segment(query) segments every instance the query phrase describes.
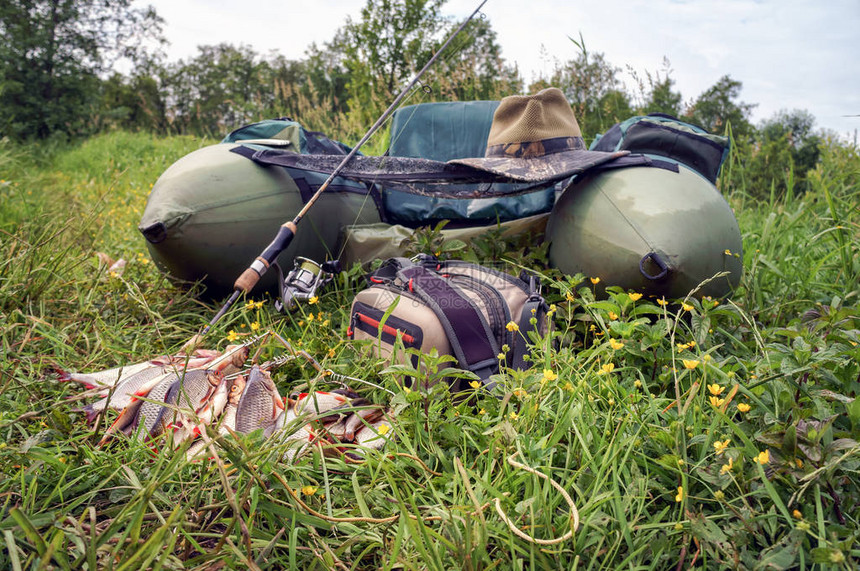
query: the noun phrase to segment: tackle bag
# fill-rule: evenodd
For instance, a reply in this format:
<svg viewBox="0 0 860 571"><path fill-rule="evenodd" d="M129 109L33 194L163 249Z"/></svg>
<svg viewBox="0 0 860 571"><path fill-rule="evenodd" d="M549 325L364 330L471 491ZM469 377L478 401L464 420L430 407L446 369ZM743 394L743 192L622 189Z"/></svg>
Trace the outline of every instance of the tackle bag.
<svg viewBox="0 0 860 571"><path fill-rule="evenodd" d="M705 129L667 114L653 113L646 116L635 116L614 125L592 143L589 150L610 152L624 150L674 160L690 168L714 184L719 174L721 166L729 154L730 144L728 137L708 133Z"/></svg>
<svg viewBox="0 0 860 571"><path fill-rule="evenodd" d="M526 369L531 365L525 360L531 331L546 332L546 304L540 293L536 276L517 278L499 271L463 261L440 261L430 256L420 256L411 260L399 257L389 259L367 277L370 286L357 294L351 306L348 336L356 340L375 340L374 349L380 357L392 358L398 338L405 348L414 348L425 354L435 347L439 355L450 355L456 359L458 368L474 372L489 389L495 386L489 377L498 372L500 364L517 369ZM453 379L450 383L453 391L463 390L469 385L466 379ZM417 355L412 355L412 365L418 366ZM405 354L398 359L405 363Z"/></svg>

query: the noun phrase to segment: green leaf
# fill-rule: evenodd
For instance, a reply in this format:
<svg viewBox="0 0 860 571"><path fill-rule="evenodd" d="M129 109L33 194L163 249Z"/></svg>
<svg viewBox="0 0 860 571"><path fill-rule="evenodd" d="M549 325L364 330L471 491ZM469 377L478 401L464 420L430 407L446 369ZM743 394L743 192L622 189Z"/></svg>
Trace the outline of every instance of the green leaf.
<svg viewBox="0 0 860 571"><path fill-rule="evenodd" d="M796 427L792 425L787 428L783 437L782 448L783 453L790 456L794 456L796 452L797 446Z"/></svg>
<svg viewBox="0 0 860 571"><path fill-rule="evenodd" d="M452 252L462 250L466 248L467 244L461 240L457 239L445 241L441 247L441 252Z"/></svg>
<svg viewBox="0 0 860 571"><path fill-rule="evenodd" d="M856 426L860 425L860 399L855 398L851 403L846 404L846 410L850 420L851 420L852 426Z"/></svg>
<svg viewBox="0 0 860 571"><path fill-rule="evenodd" d="M793 531L775 544L761 552L759 560L755 568L757 570L777 570L782 571L793 567L802 541L802 537L799 532Z"/></svg>

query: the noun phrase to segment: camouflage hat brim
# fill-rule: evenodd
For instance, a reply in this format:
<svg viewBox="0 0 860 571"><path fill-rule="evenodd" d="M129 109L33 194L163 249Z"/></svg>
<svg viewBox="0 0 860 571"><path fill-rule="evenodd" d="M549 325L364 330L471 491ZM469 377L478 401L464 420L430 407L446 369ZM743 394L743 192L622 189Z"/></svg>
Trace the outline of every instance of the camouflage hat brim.
<svg viewBox="0 0 860 571"><path fill-rule="evenodd" d="M504 176L516 181L531 182L563 179L583 172L598 165L608 162L629 154L629 151L606 152L579 150L568 150L541 156L521 157L499 157L467 158L448 161L448 164L468 166L480 170Z"/></svg>

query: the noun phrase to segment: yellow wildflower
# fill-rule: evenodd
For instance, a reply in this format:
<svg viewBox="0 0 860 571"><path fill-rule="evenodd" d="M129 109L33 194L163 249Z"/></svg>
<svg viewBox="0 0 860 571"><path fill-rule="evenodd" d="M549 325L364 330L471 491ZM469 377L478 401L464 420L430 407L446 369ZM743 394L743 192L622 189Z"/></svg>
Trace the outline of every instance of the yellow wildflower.
<svg viewBox="0 0 860 571"><path fill-rule="evenodd" d="M740 412L744 413L748 412L751 408L749 404L741 402L737 404L737 407Z"/></svg>
<svg viewBox="0 0 860 571"><path fill-rule="evenodd" d="M682 303L682 309L685 311L689 312L693 310L694 308L695 307L691 305L686 303Z"/></svg>
<svg viewBox="0 0 860 571"><path fill-rule="evenodd" d="M311 496L315 494L318 488L319 487L315 486L307 485L308 486L303 486L301 489L302 494L306 496Z"/></svg>
<svg viewBox="0 0 860 571"><path fill-rule="evenodd" d="M767 464L770 460L769 450L766 449L758 454L753 460L758 464L763 465Z"/></svg>
<svg viewBox="0 0 860 571"><path fill-rule="evenodd" d="M685 494L683 486L678 486L677 491L677 493L675 497L675 502L680 502L684 500Z"/></svg>
<svg viewBox="0 0 860 571"><path fill-rule="evenodd" d="M332 347L328 352L328 357L330 358L334 358L336 355L336 353L334 349Z"/></svg>
<svg viewBox="0 0 860 571"><path fill-rule="evenodd" d="M640 388L642 387L642 383L641 380L637 379L634 381L634 385L636 388Z"/></svg>
<svg viewBox="0 0 860 571"><path fill-rule="evenodd" d="M726 450L730 443L730 439L727 439L723 441L717 441L713 443L714 448L717 455L722 454Z"/></svg>
<svg viewBox="0 0 860 571"><path fill-rule="evenodd" d="M661 297L660 299L656 300L656 303L660 306L662 307L668 305L668 303L665 299L665 297Z"/></svg>
<svg viewBox="0 0 860 571"><path fill-rule="evenodd" d="M733 466L733 459L731 458L730 457L728 463L722 466L720 470L720 475L724 475L728 473L732 470Z"/></svg>
<svg viewBox="0 0 860 571"><path fill-rule="evenodd" d="M509 415L510 419L513 420L517 420L519 417L519 415L515 412L512 411Z"/></svg>
<svg viewBox="0 0 860 571"><path fill-rule="evenodd" d="M479 415L484 415L486 414L486 410L483 408L481 408L478 412Z"/></svg>
<svg viewBox="0 0 860 571"><path fill-rule="evenodd" d="M475 381L471 381L469 384L472 388L476 390L480 388L481 388L482 385L480 381L478 380L473 380Z"/></svg>
<svg viewBox="0 0 860 571"><path fill-rule="evenodd" d="M617 350L623 348L624 344L621 342L615 339L610 338L609 341L610 346L613 350Z"/></svg>
<svg viewBox="0 0 860 571"><path fill-rule="evenodd" d="M257 303L256 301L255 308L258 309L259 309L263 307L264 303L263 301L258 301Z"/></svg>
<svg viewBox="0 0 860 571"><path fill-rule="evenodd" d="M601 371L597 374L606 374L610 373L614 370L615 366L614 363L607 363L601 366Z"/></svg>
<svg viewBox="0 0 860 571"><path fill-rule="evenodd" d="M629 293L628 295L631 300L635 302L642 298L642 294L640 293Z"/></svg>
<svg viewBox="0 0 860 571"><path fill-rule="evenodd" d="M500 353L497 355L497 359L500 360L504 360L505 358L505 357L504 353Z"/></svg>
<svg viewBox="0 0 860 571"><path fill-rule="evenodd" d="M724 252L725 255L732 255L732 253L729 249L725 249Z"/></svg>
<svg viewBox="0 0 860 571"><path fill-rule="evenodd" d="M315 317L313 313L309 313L308 317L307 315L307 320L309 323L314 321Z"/></svg>
<svg viewBox="0 0 860 571"><path fill-rule="evenodd" d="M384 435L388 433L390 429L389 425L383 424L379 426L376 430L379 435Z"/></svg>
<svg viewBox="0 0 860 571"><path fill-rule="evenodd" d="M716 383L708 385L707 386L707 387L710 393L715 396L719 396L724 392L725 388Z"/></svg>
<svg viewBox="0 0 860 571"><path fill-rule="evenodd" d="M565 383L565 384L562 388L567 391L572 391L574 388L572 384L569 381Z"/></svg>
<svg viewBox="0 0 860 571"><path fill-rule="evenodd" d="M725 399L720 398L716 396L712 396L708 398L710 402L714 407L719 407L723 405L725 401Z"/></svg>
<svg viewBox="0 0 860 571"><path fill-rule="evenodd" d="M523 388L519 387L513 390L513 395L519 398L523 398L523 397L527 396L528 393Z"/></svg>
<svg viewBox="0 0 860 571"><path fill-rule="evenodd" d="M572 291L568 291L565 295L565 299L570 302L572 302L576 299L575 298L573 294Z"/></svg>
<svg viewBox="0 0 860 571"><path fill-rule="evenodd" d="M260 326L260 324L259 323L255 321L250 324L250 328L252 331L256 331L259 330Z"/></svg>
<svg viewBox="0 0 860 571"><path fill-rule="evenodd" d="M591 279L590 277L590 282L594 285L598 284L600 282L600 278L598 277L592 277Z"/></svg>
<svg viewBox="0 0 860 571"><path fill-rule="evenodd" d="M551 369L544 369L543 372L543 379L547 381L553 381L557 379L558 375Z"/></svg>
<svg viewBox="0 0 860 571"><path fill-rule="evenodd" d="M676 346L679 353L689 348L689 344L683 343L677 343Z"/></svg>
<svg viewBox="0 0 860 571"><path fill-rule="evenodd" d="M308 299L308 303L311 305L317 304L319 300L318 296L314 295Z"/></svg>
<svg viewBox="0 0 860 571"><path fill-rule="evenodd" d="M725 493L721 490L716 490L714 493L714 498L718 501L722 501L725 497Z"/></svg>
<svg viewBox="0 0 860 571"><path fill-rule="evenodd" d="M506 329L510 332L515 332L519 330L519 326L515 322L511 321L506 324Z"/></svg>
<svg viewBox="0 0 860 571"><path fill-rule="evenodd" d="M550 304L549 308L547 312L547 316L550 316L554 314L557 310L557 306L554 304Z"/></svg>
<svg viewBox="0 0 860 571"><path fill-rule="evenodd" d="M256 307L256 303L252 300L249 300L245 305L245 309L247 310L251 310L255 308Z"/></svg>
<svg viewBox="0 0 860 571"><path fill-rule="evenodd" d="M795 461L797 468L802 468L804 464L802 460L800 458L796 458Z"/></svg>
<svg viewBox="0 0 860 571"><path fill-rule="evenodd" d="M612 320L616 320L618 319L618 315L614 312L613 311L609 311L608 314L609 319Z"/></svg>
<svg viewBox="0 0 860 571"><path fill-rule="evenodd" d="M799 510L795 509L792 513L793 517L797 519L802 519L803 517L803 515Z"/></svg>
<svg viewBox="0 0 860 571"><path fill-rule="evenodd" d="M695 369L700 363L698 360L689 360L683 359L682 362L685 368L689 370Z"/></svg>
<svg viewBox="0 0 860 571"><path fill-rule="evenodd" d="M227 340L230 342L237 340L239 338L239 334L234 330L230 330L227 336Z"/></svg>

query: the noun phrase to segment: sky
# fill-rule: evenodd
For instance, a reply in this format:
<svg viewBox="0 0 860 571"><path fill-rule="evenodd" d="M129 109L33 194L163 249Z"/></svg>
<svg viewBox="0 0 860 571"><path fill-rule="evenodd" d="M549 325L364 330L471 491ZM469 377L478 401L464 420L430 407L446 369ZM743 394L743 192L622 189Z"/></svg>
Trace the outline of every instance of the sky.
<svg viewBox="0 0 860 571"><path fill-rule="evenodd" d="M489 0L482 10L492 25L506 61L517 66L526 82L552 70L554 60L565 61L575 58L578 52L570 38L583 38L589 53L602 52L608 62L622 69L621 77L630 88L634 86L633 74L664 72L664 59L670 63L671 76L686 103L691 101L726 74L743 83L740 101L757 104L751 118L756 125L781 110L804 109L816 116L816 126L856 141L860 126L860 0L588 0ZM138 4L152 4L165 21L164 32L170 44L166 51L169 61L194 57L198 46L222 43L246 44L262 55L275 50L289 59L302 59L310 43L325 44L349 18L358 19L365 0L255 0L249 3L232 0L141 0ZM442 13L458 18L465 18L480 4L480 0L447 0Z"/></svg>

